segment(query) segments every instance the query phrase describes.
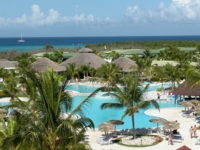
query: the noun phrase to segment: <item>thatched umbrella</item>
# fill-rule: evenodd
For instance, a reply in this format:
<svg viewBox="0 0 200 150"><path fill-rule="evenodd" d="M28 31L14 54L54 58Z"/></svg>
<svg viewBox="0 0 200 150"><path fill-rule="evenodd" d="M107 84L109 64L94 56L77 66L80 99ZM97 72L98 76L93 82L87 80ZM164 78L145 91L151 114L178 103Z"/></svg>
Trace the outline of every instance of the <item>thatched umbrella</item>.
<svg viewBox="0 0 200 150"><path fill-rule="evenodd" d="M99 127L99 131L105 132L105 135L107 139L108 133L108 132L112 132L115 131L114 125L110 123L106 122L108 123L103 123L98 125Z"/></svg>
<svg viewBox="0 0 200 150"><path fill-rule="evenodd" d="M110 123L114 125L123 125L125 123L123 121L119 120L109 120L108 123Z"/></svg>
<svg viewBox="0 0 200 150"><path fill-rule="evenodd" d="M102 64L106 64L106 61L100 57L94 54L92 50L88 48L83 48L81 49L80 49L78 53L72 57L61 63L61 65L66 67L70 63L75 63L76 66L74 67L77 69L83 65L89 66L89 67L97 69L97 68L101 67Z"/></svg>
<svg viewBox="0 0 200 150"><path fill-rule="evenodd" d="M180 128L179 123L177 122L173 122L167 121L169 122L163 123L163 129L168 130L172 130L170 131L175 130L176 130Z"/></svg>
<svg viewBox="0 0 200 150"><path fill-rule="evenodd" d="M199 100L193 99L188 101L192 103L194 103L192 104L198 105L200 102Z"/></svg>
<svg viewBox="0 0 200 150"><path fill-rule="evenodd" d="M119 58L113 61L112 63L119 67L121 69L118 71L123 72L133 72L134 67L136 70L138 66L135 62L135 61L132 60L126 57L119 57Z"/></svg>
<svg viewBox="0 0 200 150"><path fill-rule="evenodd" d="M117 125L123 125L125 123L123 121L119 120L109 120L108 123L110 123L116 126Z"/></svg>
<svg viewBox="0 0 200 150"><path fill-rule="evenodd" d="M42 58L32 63L31 66L32 69L38 72L45 72L46 70L46 69L50 68L55 72L61 72L66 70L66 68L60 65L49 59L44 57L45 58Z"/></svg>
<svg viewBox="0 0 200 150"><path fill-rule="evenodd" d="M185 111L186 109L186 107L194 107L195 105L195 104L189 101L186 101L178 103L185 107Z"/></svg>
<svg viewBox="0 0 200 150"><path fill-rule="evenodd" d="M195 106L194 110L196 113L200 113L200 106Z"/></svg>
<svg viewBox="0 0 200 150"><path fill-rule="evenodd" d="M157 123L157 132L158 130L158 123L164 124L163 123L167 122L165 119L161 118L153 118L148 121L152 122Z"/></svg>

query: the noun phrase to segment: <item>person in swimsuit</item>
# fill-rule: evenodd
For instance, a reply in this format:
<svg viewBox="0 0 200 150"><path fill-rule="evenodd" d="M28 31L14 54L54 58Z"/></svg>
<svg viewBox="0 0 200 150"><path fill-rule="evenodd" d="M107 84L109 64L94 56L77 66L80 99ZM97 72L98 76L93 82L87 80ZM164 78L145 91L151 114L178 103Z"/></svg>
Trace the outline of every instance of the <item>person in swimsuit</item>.
<svg viewBox="0 0 200 150"><path fill-rule="evenodd" d="M173 145L172 136L172 132L170 132L168 136L168 145L171 145L169 144Z"/></svg>
<svg viewBox="0 0 200 150"><path fill-rule="evenodd" d="M192 126L191 126L190 130L189 128L190 138L194 137L193 136L194 130Z"/></svg>
<svg viewBox="0 0 200 150"><path fill-rule="evenodd" d="M193 128L194 137L197 138L197 129L195 124Z"/></svg>

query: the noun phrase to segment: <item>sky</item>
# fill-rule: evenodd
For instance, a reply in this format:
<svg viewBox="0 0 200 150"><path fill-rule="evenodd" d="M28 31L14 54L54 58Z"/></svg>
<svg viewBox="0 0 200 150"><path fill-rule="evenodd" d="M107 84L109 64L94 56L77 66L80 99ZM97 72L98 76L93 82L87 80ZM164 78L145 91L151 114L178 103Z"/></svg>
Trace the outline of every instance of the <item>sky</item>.
<svg viewBox="0 0 200 150"><path fill-rule="evenodd" d="M0 37L20 37L21 33L25 37L61 37L94 36L154 36L187 35L200 35L200 0L57 0L0 0Z"/></svg>

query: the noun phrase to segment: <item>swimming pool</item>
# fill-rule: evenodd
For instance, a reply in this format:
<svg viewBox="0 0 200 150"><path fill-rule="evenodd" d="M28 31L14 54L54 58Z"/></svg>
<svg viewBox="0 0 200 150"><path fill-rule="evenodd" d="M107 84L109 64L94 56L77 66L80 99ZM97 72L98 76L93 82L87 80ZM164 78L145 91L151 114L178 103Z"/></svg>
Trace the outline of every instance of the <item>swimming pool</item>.
<svg viewBox="0 0 200 150"><path fill-rule="evenodd" d="M84 93L91 93L99 87L99 86L90 85L78 84L68 84L65 89L68 90L79 91L77 92Z"/></svg>
<svg viewBox="0 0 200 150"><path fill-rule="evenodd" d="M86 106L85 109L85 116L92 119L94 123L96 128L98 128L98 124L114 119L120 120L126 108L115 111L117 110L115 109L107 109L101 110L100 107L102 103L107 102L111 102L115 99L114 98L107 96L108 97L103 97L99 92L97 96L91 97L91 102L92 100L91 106ZM140 110L139 113L135 114L135 127L137 128L141 128L156 127L156 123L149 122L149 120L153 118L153 116L149 116L144 113L147 110ZM90 93L94 91L94 90L98 88L97 86L78 84L71 84L65 89L70 90L72 90L77 91L81 93ZM172 101L159 101L160 108L175 107L182 107L181 105L177 105ZM117 129L133 128L132 127L131 117L127 116L126 116L123 121L124 121L124 125L117 126ZM75 108L80 102L86 98L85 96L73 96L74 103L73 107ZM161 88L161 84L158 85L150 86L148 90L149 91L154 91L158 88ZM171 86L170 84L165 84L164 86L165 88ZM149 108L153 110L153 107Z"/></svg>
<svg viewBox="0 0 200 150"><path fill-rule="evenodd" d="M100 105L105 102L111 102L115 99L108 96L106 97L100 96L103 94L99 92L97 96L91 97L91 106L85 106L84 112L86 117L92 119L94 123L96 128L98 128L98 124L114 119L120 120L122 115L123 115L125 108L116 111L116 109L106 109L102 110L100 109ZM154 117L150 116L149 116L144 113L147 110L140 110L139 113L135 114L135 127L137 128L141 128L146 127L144 128L152 127L156 127L155 123L150 122L148 121ZM97 86L88 86L81 84L71 84L66 87L66 90L71 90L78 91L82 93L90 93L94 91L94 90L98 88ZM173 107L183 107L180 105L175 106L177 105L174 102L170 101L159 101L160 108ZM128 116L124 118L124 125L117 126L117 130L118 129L132 128L131 118ZM85 96L74 96L73 99L73 108L74 108L82 101L87 97ZM158 85L149 87L148 91L152 91L157 89L161 87L161 85ZM0 102L0 105L4 106L9 104L8 103L10 102ZM166 87L171 85L164 85Z"/></svg>
<svg viewBox="0 0 200 150"><path fill-rule="evenodd" d="M99 87L100 86L89 84L91 85L83 84L78 84L74 83L76 84L69 84L66 86L66 90L70 90L77 91L81 93L91 93ZM157 89L162 87L162 85L160 84L156 84L158 85L149 86L148 90L146 91L155 91ZM164 84L163 87L166 88L172 85L169 83L168 84Z"/></svg>
<svg viewBox="0 0 200 150"><path fill-rule="evenodd" d="M125 110L125 108L120 110L112 109L111 108L102 110L100 109L100 105L105 102L111 102L115 99L110 97L95 96L91 98L91 106L85 106L85 110L84 112L86 117L87 117L93 120L94 123L96 128L98 128L98 124L114 119L120 120ZM152 127L156 127L156 124L154 123L149 122L149 120L153 118L153 116L149 116L144 113L147 110L140 110L139 113L135 114L135 127L137 128L141 128L146 127L144 128ZM132 128L131 117L127 116L126 116L123 121L124 121L124 125L117 126L117 130L118 129ZM176 106L172 101L159 101L160 108L173 107L183 107L179 105ZM73 97L73 99L74 105L73 103L73 108L77 106L80 102L86 98L85 96L77 96ZM152 106L150 109L153 108Z"/></svg>

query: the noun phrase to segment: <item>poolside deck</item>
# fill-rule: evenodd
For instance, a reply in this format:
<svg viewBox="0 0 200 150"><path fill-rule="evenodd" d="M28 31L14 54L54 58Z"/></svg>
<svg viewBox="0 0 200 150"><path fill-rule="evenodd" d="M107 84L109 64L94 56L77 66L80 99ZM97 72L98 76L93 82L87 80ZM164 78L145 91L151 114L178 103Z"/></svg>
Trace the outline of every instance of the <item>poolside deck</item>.
<svg viewBox="0 0 200 150"><path fill-rule="evenodd" d="M197 138L192 138L191 140L189 133L189 129L192 125L193 126L198 124L193 120L190 118L188 118L182 117L181 112L182 109L183 111L183 108L162 108L158 114L158 111L156 110L149 110L146 112L148 115L160 117L164 118L170 121L174 121L177 120L180 124L180 129L177 130L181 133L184 139L182 143L174 143L174 145L168 145L168 141L164 140L160 143L154 146L141 148L138 149L151 150L155 150L159 149L166 150L174 150L184 145L185 145L192 149L193 150L198 150L200 149L200 145L195 145L195 143L199 137L196 139ZM99 145L96 141L97 138L103 133L97 130L95 131L87 131L86 134L89 135L88 142L92 148L94 150L100 150L105 149L114 150L118 150L122 149L125 150L129 150L133 149L132 147L128 147L117 145L119 144L105 145ZM200 131L197 131L197 135L199 135L200 133Z"/></svg>

